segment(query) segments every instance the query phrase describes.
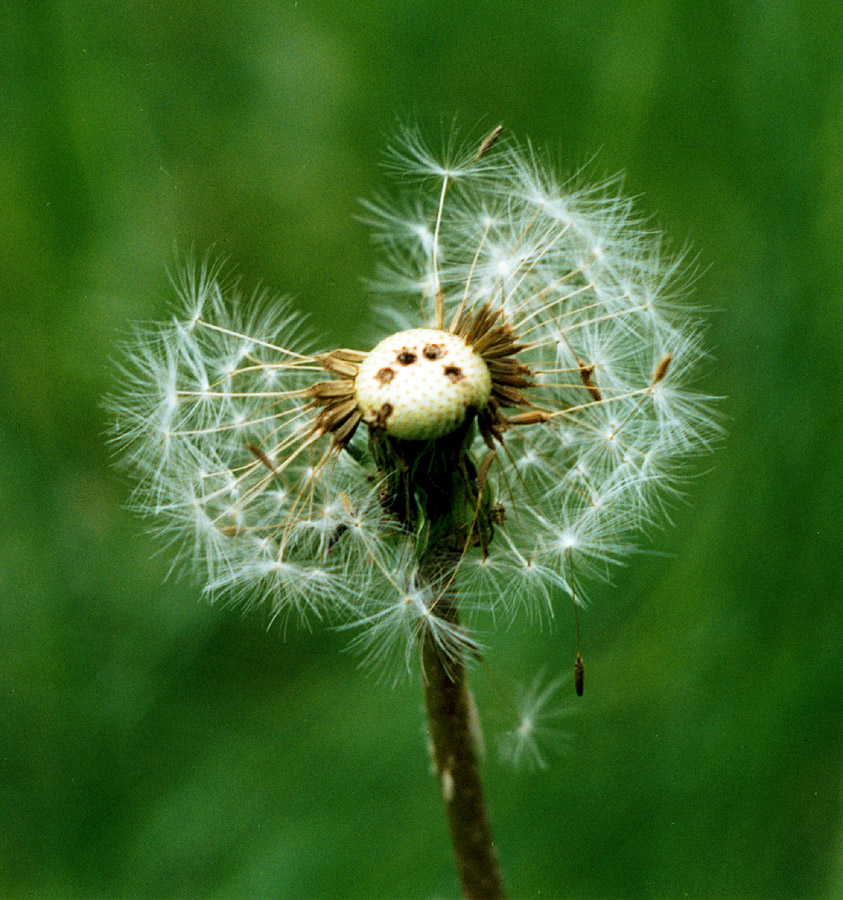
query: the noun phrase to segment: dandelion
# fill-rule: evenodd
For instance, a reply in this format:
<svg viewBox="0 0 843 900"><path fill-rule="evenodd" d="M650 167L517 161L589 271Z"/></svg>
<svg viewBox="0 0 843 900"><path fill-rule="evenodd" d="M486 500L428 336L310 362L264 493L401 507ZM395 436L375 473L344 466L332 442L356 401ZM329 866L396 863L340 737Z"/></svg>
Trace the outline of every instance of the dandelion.
<svg viewBox="0 0 843 900"><path fill-rule="evenodd" d="M393 298L389 317L402 324L355 348L315 347L293 306L258 295L245 297L210 263L187 266L178 281L179 303L169 323L141 330L130 343L114 407L116 439L137 479L133 502L204 576L208 594L268 606L271 617L321 618L356 630L354 644L381 670L391 658L405 671L421 658L436 768L442 783L462 882L469 897L503 897L479 781L464 666L483 651L471 627L473 611L488 610L505 622L522 610L537 621L551 617L561 602L583 605L593 584L632 549L636 534L661 522L688 458L708 450L719 433L708 400L690 387L703 352L699 324L686 302L681 260L669 257L658 234L646 229L612 180L593 186L559 180L534 150L502 139L498 128L467 150L453 144L443 160L432 153L417 131L407 128L389 150L389 170L400 177L405 196L364 204L382 258L373 287ZM533 719L511 742L512 753L542 765Z"/></svg>

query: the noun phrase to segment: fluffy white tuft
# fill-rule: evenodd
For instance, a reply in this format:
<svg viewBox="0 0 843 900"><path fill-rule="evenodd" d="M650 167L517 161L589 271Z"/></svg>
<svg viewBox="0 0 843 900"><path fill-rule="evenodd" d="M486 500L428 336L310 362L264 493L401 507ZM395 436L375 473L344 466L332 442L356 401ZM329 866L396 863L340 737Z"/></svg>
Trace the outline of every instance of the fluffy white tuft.
<svg viewBox="0 0 843 900"><path fill-rule="evenodd" d="M389 317L398 329L444 327L456 315L488 306L501 310L523 348L517 357L533 370L532 402L547 415L533 426L508 428L487 477L499 508L488 547L466 547L456 578L463 605L489 610L506 622L522 608L537 620L549 619L561 603L585 604L592 584L632 550L638 533L663 522L690 458L710 450L721 433L709 399L692 389L703 353L699 320L686 302L682 259L669 256L660 237L641 222L614 179L589 186L578 176L560 179L537 151L504 141L480 153L452 141L444 157L433 153L415 129L404 128L389 150L388 168L402 179L402 196L365 204L382 258L375 285L389 296ZM332 617L359 629L355 642L373 662L395 661L405 670L416 654L421 634L431 636L447 658L477 652L469 630L438 617L436 589L419 581L417 536L407 534L384 507L378 473L368 457L363 426L344 452L332 452L330 435L319 432L307 388L327 377L304 341L303 317L287 303L258 295L245 299L212 265L185 266L178 281L178 303L168 324L142 329L130 341L114 399L115 439L137 480L133 502L205 575L208 593L267 606L271 615ZM532 685L524 704L534 728L512 733L508 755L542 766L536 731L543 705L558 688ZM472 452L477 460L486 452L478 436Z"/></svg>

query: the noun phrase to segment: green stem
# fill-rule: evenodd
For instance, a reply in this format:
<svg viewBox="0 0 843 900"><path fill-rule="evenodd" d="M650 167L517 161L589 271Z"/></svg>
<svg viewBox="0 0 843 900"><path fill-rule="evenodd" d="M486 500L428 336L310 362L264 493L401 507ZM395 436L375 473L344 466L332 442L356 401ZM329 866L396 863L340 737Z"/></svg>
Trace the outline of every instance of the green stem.
<svg viewBox="0 0 843 900"><path fill-rule="evenodd" d="M423 653L426 705L435 766L441 788L460 880L466 900L504 900L505 892L486 808L472 723L472 701L463 658L445 658L428 635L424 640ZM429 585L449 584L458 558L457 553L440 547L430 550L422 564L422 574ZM455 592L449 586L436 606L437 615L455 625L459 624Z"/></svg>
<svg viewBox="0 0 843 900"><path fill-rule="evenodd" d="M477 468L469 452L474 426L472 417L457 431L431 442L398 441L370 429L370 450L385 481L383 503L415 538L421 579L437 598L433 615L459 630L458 596L453 582L465 545L485 548L492 536L491 491L478 484ZM504 900L505 893L486 808L473 729L473 703L467 682L463 651L456 646L445 654L428 631L421 639L425 696L434 761L444 801L459 876L466 900Z"/></svg>

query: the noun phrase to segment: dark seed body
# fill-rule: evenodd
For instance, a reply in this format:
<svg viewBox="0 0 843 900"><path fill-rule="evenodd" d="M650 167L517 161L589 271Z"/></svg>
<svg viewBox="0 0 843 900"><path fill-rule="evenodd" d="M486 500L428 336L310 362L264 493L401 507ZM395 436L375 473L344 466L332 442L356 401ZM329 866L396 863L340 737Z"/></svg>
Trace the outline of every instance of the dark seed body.
<svg viewBox="0 0 843 900"><path fill-rule="evenodd" d="M577 696L583 696L584 688L584 666L582 658L578 651L574 668L575 686Z"/></svg>

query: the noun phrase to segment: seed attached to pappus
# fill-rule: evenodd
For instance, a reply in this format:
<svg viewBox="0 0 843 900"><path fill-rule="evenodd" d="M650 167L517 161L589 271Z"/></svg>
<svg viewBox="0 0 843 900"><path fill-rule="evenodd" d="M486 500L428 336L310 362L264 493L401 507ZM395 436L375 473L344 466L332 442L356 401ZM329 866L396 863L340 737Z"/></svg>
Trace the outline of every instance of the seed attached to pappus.
<svg viewBox="0 0 843 900"><path fill-rule="evenodd" d="M577 696L583 696L584 690L584 664L581 656L578 650L575 662L574 672L575 688Z"/></svg>

